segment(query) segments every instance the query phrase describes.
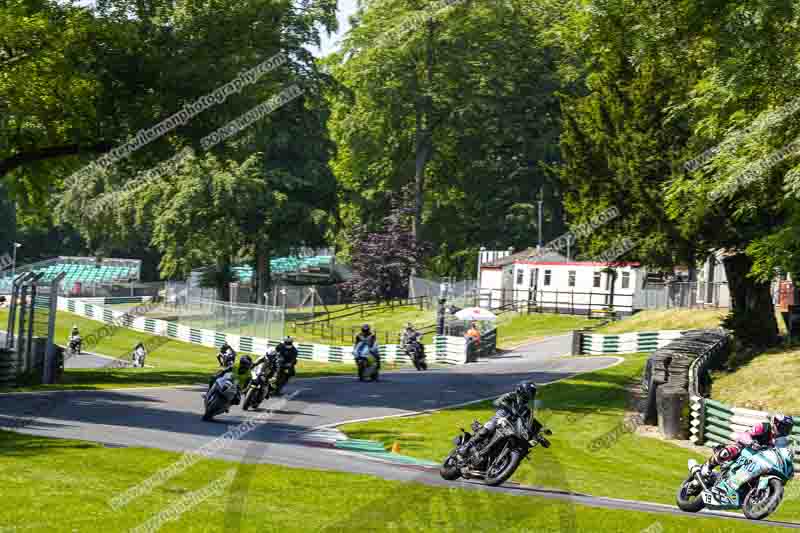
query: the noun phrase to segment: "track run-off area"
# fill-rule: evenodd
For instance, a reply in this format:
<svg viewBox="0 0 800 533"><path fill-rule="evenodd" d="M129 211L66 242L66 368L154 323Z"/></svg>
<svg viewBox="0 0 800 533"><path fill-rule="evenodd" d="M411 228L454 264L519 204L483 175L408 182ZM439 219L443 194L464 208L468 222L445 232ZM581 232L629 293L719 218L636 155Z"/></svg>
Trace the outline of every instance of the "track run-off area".
<svg viewBox="0 0 800 533"><path fill-rule="evenodd" d="M332 442L344 437L335 427L350 422L411 415L477 402L499 396L524 379L546 384L620 364L621 358L608 356L568 357L571 336L562 335L533 343L498 357L476 363L421 372L405 370L383 373L379 382L359 382L354 375L292 380L281 397L267 400L259 411L244 412L238 405L212 422L201 421L205 385L92 391L58 391L0 394L0 428L39 436L100 442L108 446L155 448L178 452L190 452L202 449L242 423L253 419L253 429L235 439L228 439L209 457L237 462L273 464L290 467L328 470L370 475L385 479L555 499L594 507L701 517L709 515L734 520L745 520L737 513L705 512L691 516L670 505L609 498L521 485L511 482L495 489L475 482L446 482L440 478L437 467L420 464L402 464L332 447ZM800 524L764 521L752 523L753 527L765 526L800 529ZM89 366L102 366L94 355ZM569 428L553 428L564 432Z"/></svg>

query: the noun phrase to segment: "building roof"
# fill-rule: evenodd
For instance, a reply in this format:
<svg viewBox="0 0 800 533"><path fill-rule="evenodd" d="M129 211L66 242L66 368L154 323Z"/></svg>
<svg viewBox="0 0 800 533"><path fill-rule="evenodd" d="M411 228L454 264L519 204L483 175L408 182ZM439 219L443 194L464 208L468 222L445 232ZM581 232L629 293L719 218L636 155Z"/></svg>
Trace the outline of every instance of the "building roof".
<svg viewBox="0 0 800 533"><path fill-rule="evenodd" d="M565 265L584 266L614 266L619 267L630 266L637 267L641 264L637 262L619 262L581 261L572 260L559 253L552 251L543 251L543 253L539 253L536 247L531 247L524 250L496 260L494 261L482 264L480 268L497 269L513 264Z"/></svg>

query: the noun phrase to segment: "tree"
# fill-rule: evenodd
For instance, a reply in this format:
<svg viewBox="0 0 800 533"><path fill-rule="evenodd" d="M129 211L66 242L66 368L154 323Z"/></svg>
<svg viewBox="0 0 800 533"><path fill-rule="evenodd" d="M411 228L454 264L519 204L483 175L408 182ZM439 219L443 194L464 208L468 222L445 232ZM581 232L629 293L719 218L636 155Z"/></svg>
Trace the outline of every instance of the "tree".
<svg viewBox="0 0 800 533"><path fill-rule="evenodd" d="M353 270L353 276L346 284L346 288L357 301L384 300L408 297L410 275L421 266L424 249L415 238L413 231L413 208L408 207L408 201L394 196L390 212L383 220L379 229L371 232L365 225L357 228L354 235L354 242L351 252L351 266ZM408 188L406 192L408 198Z"/></svg>
<svg viewBox="0 0 800 533"><path fill-rule="evenodd" d="M544 44L535 12L510 8L508 2L489 3L465 2L440 10L441 3L393 0L388 2L368 2L357 16L342 52L329 60L331 72L345 89L330 96L332 106L331 135L339 146L333 168L340 186L340 212L343 229L380 222L385 212L386 195L410 184L415 188L415 220L419 220L417 237L431 243L437 255L425 265L439 272L448 259L441 255L484 245L495 248L528 247L536 237L525 233L537 219L526 219L523 205L534 205L543 187L547 225L543 237L552 239L563 230L558 178L545 168L558 160L558 82L554 49ZM473 271L472 262L457 262L468 267L455 275ZM516 8L525 3L514 1Z"/></svg>

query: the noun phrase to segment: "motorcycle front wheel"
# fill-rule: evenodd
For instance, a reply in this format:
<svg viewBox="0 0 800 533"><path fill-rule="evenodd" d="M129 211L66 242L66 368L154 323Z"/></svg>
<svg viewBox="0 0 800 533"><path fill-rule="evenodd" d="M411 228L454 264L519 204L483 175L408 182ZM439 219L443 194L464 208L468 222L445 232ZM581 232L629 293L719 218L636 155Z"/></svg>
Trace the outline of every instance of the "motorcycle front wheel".
<svg viewBox="0 0 800 533"><path fill-rule="evenodd" d="M256 396L258 392L256 388L250 388L245 397L242 408L246 411L251 406L255 404Z"/></svg>
<svg viewBox="0 0 800 533"><path fill-rule="evenodd" d="M763 491L759 491L757 487L752 489L745 497L742 508L745 515L748 519L755 520L760 520L766 517L777 509L781 502L783 497L784 489L783 484L777 479L773 478L769 480L767 488Z"/></svg>
<svg viewBox="0 0 800 533"><path fill-rule="evenodd" d="M699 484L694 487L689 487L694 478L691 477L686 480L683 483L677 491L676 500L676 504L682 511L695 513L700 511L706 506L702 498L702 488Z"/></svg>
<svg viewBox="0 0 800 533"><path fill-rule="evenodd" d="M440 474L442 478L449 481L453 481L461 477L460 469L457 467L456 458L457 449L454 449L445 460L440 469Z"/></svg>
<svg viewBox="0 0 800 533"><path fill-rule="evenodd" d="M511 477L519 465L522 458L522 453L517 449L511 449L501 459L497 458L492 461L487 469L486 476L486 484L490 486L496 486L501 484Z"/></svg>
<svg viewBox="0 0 800 533"><path fill-rule="evenodd" d="M219 411L219 405L221 400L216 396L210 400L207 405L203 419L205 421L210 421Z"/></svg>

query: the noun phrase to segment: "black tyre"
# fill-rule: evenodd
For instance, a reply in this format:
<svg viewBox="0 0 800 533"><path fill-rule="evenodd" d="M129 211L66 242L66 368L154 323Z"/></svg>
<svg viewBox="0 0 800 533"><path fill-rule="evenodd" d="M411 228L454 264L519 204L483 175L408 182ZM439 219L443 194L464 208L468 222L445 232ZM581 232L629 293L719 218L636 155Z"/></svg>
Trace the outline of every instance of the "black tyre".
<svg viewBox="0 0 800 533"><path fill-rule="evenodd" d="M203 421L208 421L212 420L215 415L219 412L219 408L221 400L215 396L215 397L210 400L207 406L206 411L203 417Z"/></svg>
<svg viewBox="0 0 800 533"><path fill-rule="evenodd" d="M249 407L255 404L258 392L257 389L250 388L245 397L243 405L243 410L247 411Z"/></svg>
<svg viewBox="0 0 800 533"><path fill-rule="evenodd" d="M376 372L371 376L370 380L373 382L378 381L379 377L379 375L378 371L374 371Z"/></svg>
<svg viewBox="0 0 800 533"><path fill-rule="evenodd" d="M783 483L777 479L773 478L769 480L767 489L762 493L756 488L752 489L745 497L742 508L745 515L748 519L756 520L760 520L766 517L777 509L782 500L784 491Z"/></svg>
<svg viewBox="0 0 800 533"><path fill-rule="evenodd" d="M420 361L421 370L425 371L426 370L428 369L427 363L425 360L421 360L423 361Z"/></svg>
<svg viewBox="0 0 800 533"><path fill-rule="evenodd" d="M362 364L358 364L358 377L360 381L365 381L364 372L364 368Z"/></svg>
<svg viewBox="0 0 800 533"><path fill-rule="evenodd" d="M448 456L445 460L443 464L440 469L440 474L442 478L449 481L453 481L461 477L460 469L457 467L455 458L457 451L455 448Z"/></svg>
<svg viewBox="0 0 800 533"><path fill-rule="evenodd" d="M487 470L486 479L486 484L490 486L496 486L501 484L511 477L518 467L522 457L522 453L517 449L511 449L504 457L499 464L495 463L490 464Z"/></svg>
<svg viewBox="0 0 800 533"><path fill-rule="evenodd" d="M702 497L702 488L699 484L695 487L689 487L694 478L690 478L685 480L678 490L676 496L676 504L682 511L695 513L701 511L705 506Z"/></svg>

